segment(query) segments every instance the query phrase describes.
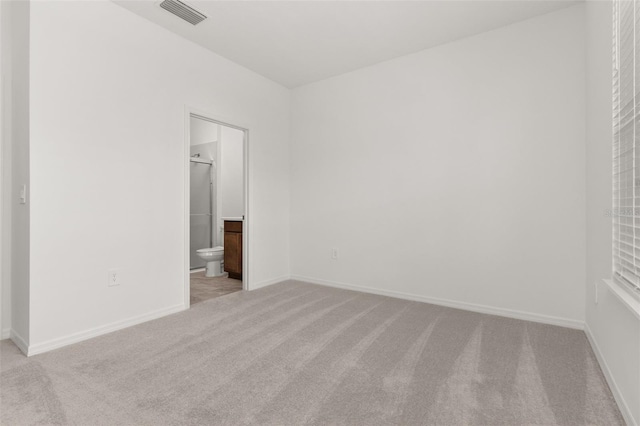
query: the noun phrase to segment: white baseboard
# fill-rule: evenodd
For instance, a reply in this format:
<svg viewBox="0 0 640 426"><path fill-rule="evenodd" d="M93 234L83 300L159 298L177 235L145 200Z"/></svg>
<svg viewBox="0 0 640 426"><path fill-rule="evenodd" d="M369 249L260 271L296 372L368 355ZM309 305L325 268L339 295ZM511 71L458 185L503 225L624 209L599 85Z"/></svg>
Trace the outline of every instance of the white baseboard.
<svg viewBox="0 0 640 426"><path fill-rule="evenodd" d="M28 355L28 345L23 337L16 332L15 330L11 329L10 332L10 338L17 347L26 355Z"/></svg>
<svg viewBox="0 0 640 426"><path fill-rule="evenodd" d="M362 292L427 303L454 308L470 311L541 323L582 330L584 329L584 322L582 321L508 309L451 300L381 289L372 288L356 285L331 281L296 275L291 275L291 279L320 285Z"/></svg>
<svg viewBox="0 0 640 426"><path fill-rule="evenodd" d="M11 329L9 328L7 328L2 330L0 336L0 340L10 339L10 333Z"/></svg>
<svg viewBox="0 0 640 426"><path fill-rule="evenodd" d="M603 372L605 377L624 419L628 426L640 426L634 418L621 392L601 351L588 325L585 322L585 333L589 341Z"/></svg>
<svg viewBox="0 0 640 426"><path fill-rule="evenodd" d="M86 340L95 337L162 317L185 310L185 305L181 304L155 311L135 317L94 328L59 338L49 340L38 344L30 345L25 353L30 356L42 353Z"/></svg>
<svg viewBox="0 0 640 426"><path fill-rule="evenodd" d="M268 280L263 281L256 283L252 283L250 286L249 290L254 290L285 281L289 280L291 276L287 275L283 275L283 276Z"/></svg>

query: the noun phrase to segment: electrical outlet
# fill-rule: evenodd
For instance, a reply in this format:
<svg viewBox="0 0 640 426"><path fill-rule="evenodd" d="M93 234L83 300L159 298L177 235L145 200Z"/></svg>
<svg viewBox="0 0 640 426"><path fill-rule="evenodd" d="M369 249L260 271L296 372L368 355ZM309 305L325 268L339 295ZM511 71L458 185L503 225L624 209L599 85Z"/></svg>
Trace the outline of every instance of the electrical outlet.
<svg viewBox="0 0 640 426"><path fill-rule="evenodd" d="M338 259L338 249L336 248L332 248L331 251L331 258L335 260Z"/></svg>
<svg viewBox="0 0 640 426"><path fill-rule="evenodd" d="M121 281L120 272L118 269L110 269L108 272L108 286L119 286Z"/></svg>

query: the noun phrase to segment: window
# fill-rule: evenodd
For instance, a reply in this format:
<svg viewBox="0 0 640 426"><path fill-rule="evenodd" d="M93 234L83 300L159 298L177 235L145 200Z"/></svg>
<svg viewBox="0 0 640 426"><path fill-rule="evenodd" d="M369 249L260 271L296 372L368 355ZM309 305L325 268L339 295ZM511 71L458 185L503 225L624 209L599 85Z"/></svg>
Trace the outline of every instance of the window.
<svg viewBox="0 0 640 426"><path fill-rule="evenodd" d="M613 249L614 279L625 286L635 295L640 297L640 6L633 0L613 0L613 184Z"/></svg>

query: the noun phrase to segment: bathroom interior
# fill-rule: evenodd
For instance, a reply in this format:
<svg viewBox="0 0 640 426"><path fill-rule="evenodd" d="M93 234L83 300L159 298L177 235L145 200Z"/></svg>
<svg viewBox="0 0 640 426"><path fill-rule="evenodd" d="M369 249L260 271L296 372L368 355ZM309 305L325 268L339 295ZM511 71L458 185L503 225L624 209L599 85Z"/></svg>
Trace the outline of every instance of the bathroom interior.
<svg viewBox="0 0 640 426"><path fill-rule="evenodd" d="M191 305L239 291L243 289L242 277L243 255L242 245L244 210L244 172L243 167L244 131L215 122L193 114L190 118L190 289Z"/></svg>

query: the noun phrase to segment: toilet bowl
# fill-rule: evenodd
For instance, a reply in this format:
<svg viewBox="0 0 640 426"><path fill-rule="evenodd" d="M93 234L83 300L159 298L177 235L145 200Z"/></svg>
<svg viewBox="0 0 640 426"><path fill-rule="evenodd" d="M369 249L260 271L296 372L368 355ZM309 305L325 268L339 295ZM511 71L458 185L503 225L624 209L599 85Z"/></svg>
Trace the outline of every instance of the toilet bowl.
<svg viewBox="0 0 640 426"><path fill-rule="evenodd" d="M224 274L224 265L223 261L224 253L224 248L220 246L216 247L210 248L205 248L196 250L197 255L206 262L206 266L205 277L215 277L220 276Z"/></svg>

